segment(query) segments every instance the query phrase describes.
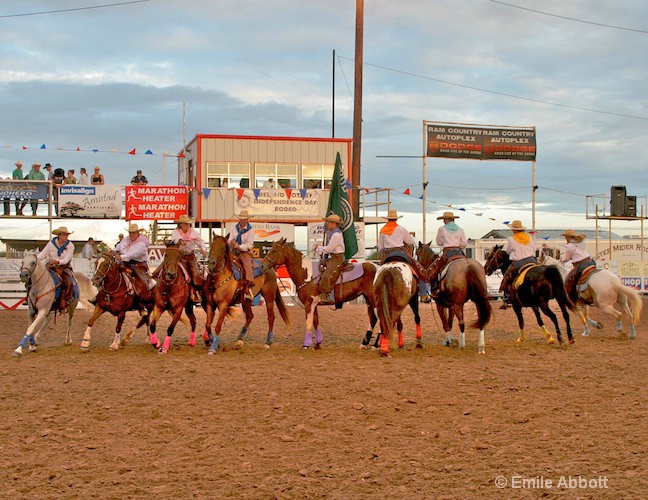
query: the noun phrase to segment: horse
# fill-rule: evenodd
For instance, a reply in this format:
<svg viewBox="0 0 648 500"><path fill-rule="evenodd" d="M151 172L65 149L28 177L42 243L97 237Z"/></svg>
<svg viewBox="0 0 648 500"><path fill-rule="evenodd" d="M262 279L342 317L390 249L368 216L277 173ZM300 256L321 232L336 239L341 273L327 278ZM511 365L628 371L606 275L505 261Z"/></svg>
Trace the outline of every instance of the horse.
<svg viewBox="0 0 648 500"><path fill-rule="evenodd" d="M518 343L522 343L526 340L522 307L531 307L538 323L545 335L547 344L552 344L556 341L545 326L540 313L540 309L554 323L559 344L563 342L557 316L549 307L549 300L556 299L565 322L569 343L574 344L569 315L567 309L576 311L576 307L570 300L566 293L563 280L558 269L553 266L533 265L515 279L515 283L512 287L511 299L512 305L518 319L519 331ZM490 275L499 268L505 274L511 262L502 245L495 245L486 255L487 259L484 265L486 274Z"/></svg>
<svg viewBox="0 0 648 500"><path fill-rule="evenodd" d="M303 265L303 254L291 243L287 243L286 238L283 238L273 244L270 251L263 260L262 268L278 267L285 264L289 275L296 287L298 297L304 306L306 318L306 330L303 345L304 350L310 348L313 344L313 328L315 335L315 349L320 349L323 341L323 337L319 324L319 319L317 307L320 301L319 287L316 281L308 280L308 271ZM369 321L369 325L361 345L362 349L369 345L378 319L375 313L375 304L373 284L378 266L370 262L366 262L361 265L363 273L361 278L335 285L334 296L340 302L346 302L363 296L367 304L367 310ZM417 333L417 347L422 347L422 334L418 312L418 301L414 310ZM403 348L402 323L399 318L398 326L399 338L399 346ZM376 348L380 337L376 336Z"/></svg>
<svg viewBox="0 0 648 500"><path fill-rule="evenodd" d="M27 251L22 260L19 275L22 282L26 284L27 292L28 316L29 326L20 343L12 354L17 357L22 356L24 348L29 344L28 351L33 352L37 351L38 341L50 320L50 313L54 311L55 315L62 312L56 299L56 292L60 285L56 284L51 272L46 267L37 257L38 251ZM78 284L79 294L70 300L67 310L67 325L65 345L72 344L71 331L72 321L79 301L85 302L95 294L93 288L87 277L81 273L75 272L75 278Z"/></svg>
<svg viewBox="0 0 648 500"><path fill-rule="evenodd" d="M490 322L492 311L486 281L484 269L477 261L471 258L456 258L449 261L445 270L440 272L439 294L435 300L437 311L441 319L443 328L446 336L445 345L455 345L455 340L451 333L454 316L459 323L460 332L458 346L464 349L465 343L464 304L470 299L477 308L478 319L470 326L479 330L477 350L479 354L485 354L485 348L484 327ZM425 244L419 243L416 253L419 261L427 269L439 256L430 248L431 243Z"/></svg>
<svg viewBox="0 0 648 500"><path fill-rule="evenodd" d="M117 322L114 339L109 348L113 350L118 350L120 346L126 345L134 331L146 324L148 337L149 333L149 314L153 306L153 302L142 303L132 289L132 284L112 252L106 252L99 255L95 263L95 269L92 281L99 291L96 297L96 305L86 328L80 348L85 351L90 347L92 328L97 319L106 311L117 317ZM121 339L121 329L127 311L140 311L142 315L135 328L130 331Z"/></svg>
<svg viewBox="0 0 648 500"><path fill-rule="evenodd" d="M389 342L393 340L393 330L403 311L409 303L418 317L418 280L408 263L400 262L389 262L380 267L376 274L373 285L373 291L381 329L380 344L380 355L384 357L389 356Z"/></svg>
<svg viewBox="0 0 648 500"><path fill-rule="evenodd" d="M616 331L623 333L623 318L625 317L630 326L630 339L636 338L635 326L638 324L643 305L642 300L638 292L624 285L619 277L609 270L601 269L590 274L586 281L586 291L579 293L578 309L577 313L584 326L582 336L589 336L591 332L589 326L591 325L598 329L602 329L603 325L599 322L593 320L588 316L589 304L599 308L604 312L615 317L616 321ZM558 268L564 280L569 271L557 260L549 256L543 256L541 263L545 265L552 265Z"/></svg>
<svg viewBox="0 0 648 500"><path fill-rule="evenodd" d="M196 331L196 317L193 310L195 304L191 299L191 277L182 263L183 250L177 246L168 245L166 249L156 285L153 291L154 306L150 318L150 340L153 346L159 348L159 354L167 354L171 344L171 339L176 325L184 311L188 317L191 325L191 333L189 344L195 347ZM167 335L161 347L156 334L157 321L164 311L169 311L173 317L167 329Z"/></svg>
<svg viewBox="0 0 648 500"><path fill-rule="evenodd" d="M203 286L203 307L206 312L206 324L203 338L210 347L208 354L215 354L220 344L219 336L223 322L226 316L233 317L237 310L231 306L240 302L246 317L246 321L237 338L237 347L243 346L251 322L254 316L252 311L251 300L245 297L233 270L233 257L228 240L224 237L213 234L213 239L210 245L208 260L208 276ZM290 326L290 321L288 311L279 291L274 270L268 270L255 278L251 289L255 297L260 292L265 300L268 319L268 330L265 347L270 348L274 339L273 329L275 317L274 307L275 303L285 324ZM217 308L220 313L212 334L211 327Z"/></svg>

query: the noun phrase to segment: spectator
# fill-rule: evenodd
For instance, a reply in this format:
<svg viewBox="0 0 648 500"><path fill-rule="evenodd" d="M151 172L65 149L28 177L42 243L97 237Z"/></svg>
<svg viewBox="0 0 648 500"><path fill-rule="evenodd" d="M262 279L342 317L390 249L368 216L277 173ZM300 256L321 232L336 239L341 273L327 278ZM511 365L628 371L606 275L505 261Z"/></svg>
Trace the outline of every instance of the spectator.
<svg viewBox="0 0 648 500"><path fill-rule="evenodd" d="M45 175L40 171L41 163L34 163L31 170L27 176L27 180L46 180ZM41 199L35 199L37 200L32 199L31 204L30 202L33 213L33 217L37 215L38 204ZM22 208L26 203L25 201L21 208L21 216L22 214Z"/></svg>
<svg viewBox="0 0 648 500"><path fill-rule="evenodd" d="M53 184L53 193L56 215L60 214L59 213L59 208L58 204L59 196L59 188L65 181L65 171L61 168L55 168L51 181Z"/></svg>
<svg viewBox="0 0 648 500"><path fill-rule="evenodd" d="M90 237L87 242L84 246L81 253L82 258L91 259L95 257L94 238Z"/></svg>
<svg viewBox="0 0 648 500"><path fill-rule="evenodd" d="M100 167L96 166L95 168L94 166L94 173L91 178L91 184L94 185L104 185L105 182L104 177L100 172Z"/></svg>
<svg viewBox="0 0 648 500"><path fill-rule="evenodd" d="M64 180L64 184L77 184L78 182L76 178L74 176L74 169L69 169L67 175Z"/></svg>
<svg viewBox="0 0 648 500"><path fill-rule="evenodd" d="M119 234L118 237L118 241L115 246L116 247L121 243L124 237L124 235L123 234Z"/></svg>
<svg viewBox="0 0 648 500"><path fill-rule="evenodd" d="M10 214L10 199L9 197L5 197L3 200L4 204L4 216L9 216ZM12 180L11 177L7 177L5 180Z"/></svg>
<svg viewBox="0 0 648 500"><path fill-rule="evenodd" d="M131 185L146 185L149 183L148 182L147 178L143 175L141 170L137 170L136 175L131 180Z"/></svg>
<svg viewBox="0 0 648 500"><path fill-rule="evenodd" d="M44 173L45 176L46 174L47 180L52 180L54 175L54 171L52 166L50 163L46 163L45 167L44 167L47 172L47 174Z"/></svg>
<svg viewBox="0 0 648 500"><path fill-rule="evenodd" d="M88 185L88 177L86 169L82 166L80 169L80 176L78 182L78 184L83 185Z"/></svg>
<svg viewBox="0 0 648 500"><path fill-rule="evenodd" d="M262 187L268 189L274 189L275 187L274 181L273 178L270 178L266 181L265 181Z"/></svg>
<svg viewBox="0 0 648 500"><path fill-rule="evenodd" d="M24 180L24 174L22 170L23 162L19 159L15 164L16 168L12 174L12 180ZM26 204L26 201L22 201L17 197L15 201L16 215L21 217L23 214L23 209Z"/></svg>

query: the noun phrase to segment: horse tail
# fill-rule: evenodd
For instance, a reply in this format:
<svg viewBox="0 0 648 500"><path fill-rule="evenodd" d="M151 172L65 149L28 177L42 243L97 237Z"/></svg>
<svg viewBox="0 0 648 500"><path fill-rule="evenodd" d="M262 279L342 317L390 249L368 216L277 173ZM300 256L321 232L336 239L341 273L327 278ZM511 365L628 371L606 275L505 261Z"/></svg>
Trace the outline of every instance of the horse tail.
<svg viewBox="0 0 648 500"><path fill-rule="evenodd" d="M487 287L485 281L475 268L469 265L467 277L468 282L469 296L477 308L478 318L470 327L481 330L489 323L492 313L492 309Z"/></svg>
<svg viewBox="0 0 648 500"><path fill-rule="evenodd" d="M90 304L89 300L96 296L98 292L97 288L93 285L90 279L84 274L80 272L75 272L74 276L78 284L79 294L79 302L86 308L91 310L95 308L92 304Z"/></svg>
<svg viewBox="0 0 648 500"><path fill-rule="evenodd" d="M630 308L632 312L633 320L633 325L638 325L641 313L643 306L643 302L638 292L624 285L619 281L615 281L615 286L618 292L628 299L630 303Z"/></svg>
<svg viewBox="0 0 648 500"><path fill-rule="evenodd" d="M389 341L393 341L393 332L391 314L389 303L389 290L394 288L394 280L393 271L389 269L380 273L376 284L380 287L380 304L384 325L381 325L381 330L385 329L388 331L381 331L382 335L386 335Z"/></svg>
<svg viewBox="0 0 648 500"><path fill-rule="evenodd" d="M545 270L544 275L552 286L554 298L560 304L564 304L573 312L577 312L577 307L571 300L567 294L562 276L559 269L554 266L545 266Z"/></svg>
<svg viewBox="0 0 648 500"><path fill-rule="evenodd" d="M291 325L289 314L280 292L279 287L277 287L275 294L275 303L284 322L287 326Z"/></svg>

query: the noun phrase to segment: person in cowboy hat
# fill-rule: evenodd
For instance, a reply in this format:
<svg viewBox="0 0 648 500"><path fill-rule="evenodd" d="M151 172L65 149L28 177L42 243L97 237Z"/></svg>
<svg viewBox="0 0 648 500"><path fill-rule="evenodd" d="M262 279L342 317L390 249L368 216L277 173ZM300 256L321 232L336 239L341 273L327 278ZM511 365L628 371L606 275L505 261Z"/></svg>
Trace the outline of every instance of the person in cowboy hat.
<svg viewBox="0 0 648 500"><path fill-rule="evenodd" d="M436 218L443 221L443 225L439 227L436 237L436 244L442 249L439 257L430 267L428 271L432 290L431 296L437 299L439 292L439 286L438 275L443 269L452 257L460 257L465 256L464 251L467 243L467 239L464 230L454 221L461 217L447 210L440 216Z"/></svg>
<svg viewBox="0 0 648 500"><path fill-rule="evenodd" d="M565 237L567 242L564 253L560 260L563 264L571 261L573 265L572 269L569 273L565 281L565 288L572 302L576 303L578 297L577 284L580 277L587 268L592 267L596 267L596 263L591 256L582 243L586 236L585 234L577 233L574 230L570 229L560 235Z"/></svg>
<svg viewBox="0 0 648 500"><path fill-rule="evenodd" d="M62 281L59 306L62 311L68 308L69 303L73 298L73 288L75 281L72 267L70 263L74 253L75 246L69 239L69 235L74 232L68 230L64 225L52 231L54 236L37 256L39 260L47 260L47 266L54 269Z"/></svg>
<svg viewBox="0 0 648 500"><path fill-rule="evenodd" d="M149 276L147 260L148 260L149 240L142 232L144 229L139 227L136 223L130 223L128 227L128 235L115 246L116 260L123 262L130 271L134 278L133 285L142 305L141 310L143 315L147 313L144 304L152 300L152 295L150 291L155 285L155 281Z"/></svg>
<svg viewBox="0 0 648 500"><path fill-rule="evenodd" d="M175 244L179 244L183 241L184 250L184 254L188 269L194 288L192 288L192 300L195 302L200 302L200 291L204 282L203 274L196 259L195 252L200 252L203 256L207 256L207 246L197 230L190 226L195 220L184 213L174 222L178 225L171 234L171 241Z"/></svg>
<svg viewBox="0 0 648 500"><path fill-rule="evenodd" d="M537 264L536 251L536 246L534 241L526 231L520 220L514 220L508 226L513 232L513 236L509 237L506 244L502 250L508 254L511 263L504 276L500 288L500 292L504 292L504 302L510 304L511 286L520 269L527 264Z"/></svg>
<svg viewBox="0 0 648 500"><path fill-rule="evenodd" d="M342 272L345 261L345 245L342 231L339 226L344 222L339 215L333 213L323 219L325 223L324 244L317 244L314 251L321 256L321 265L323 270L320 276L319 287L322 302L333 302L332 298L328 295L333 292L335 283Z"/></svg>
<svg viewBox="0 0 648 500"><path fill-rule="evenodd" d="M230 232L228 241L233 250L234 254L238 256L241 262L243 268L244 274L241 285L246 298L253 300L254 295L251 289L254 283L253 268L253 257L251 251L254 245L254 233L253 228L249 222L250 216L247 210L242 210L238 216L239 221Z"/></svg>
<svg viewBox="0 0 648 500"><path fill-rule="evenodd" d="M431 298L429 294L429 285L424 279L426 274L419 262L413 259L413 248L416 242L413 236L407 229L396 222L400 217L395 209L389 209L386 217L383 217L388 221L381 230L378 239L377 246L381 259L381 265L390 262L398 261L405 262L411 265L419 276L419 295L422 302L430 302Z"/></svg>

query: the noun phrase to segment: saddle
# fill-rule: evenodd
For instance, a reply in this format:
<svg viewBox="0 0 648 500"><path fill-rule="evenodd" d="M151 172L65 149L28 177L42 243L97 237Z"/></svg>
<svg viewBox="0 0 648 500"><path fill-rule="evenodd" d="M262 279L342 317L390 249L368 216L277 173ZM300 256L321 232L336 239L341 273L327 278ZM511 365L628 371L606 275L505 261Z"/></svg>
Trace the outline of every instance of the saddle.
<svg viewBox="0 0 648 500"><path fill-rule="evenodd" d="M66 297L63 296L64 291L63 282L63 278L64 270L58 266L54 266L49 268L50 273L54 282L55 288L55 299L52 305L52 310L56 309L60 304L62 299L65 299L65 302L69 304L73 300L79 300L79 291L78 282L72 273L72 279L73 285L71 288L71 293Z"/></svg>
<svg viewBox="0 0 648 500"><path fill-rule="evenodd" d="M533 267L538 267L538 264L530 263L521 267L515 280L513 284L514 289L515 289L519 288L522 284L526 275L530 269L535 268Z"/></svg>
<svg viewBox="0 0 648 500"><path fill-rule="evenodd" d="M579 278L578 283L576 284L578 292L583 291L587 288L587 282L591 276L593 274L599 271L594 264L586 268L583 272Z"/></svg>
<svg viewBox="0 0 648 500"><path fill-rule="evenodd" d="M356 263L346 262L343 267L342 272L335 284L337 285L360 279L364 274L364 269L362 263ZM320 277L323 272L319 261L313 261L312 270L312 279L315 280Z"/></svg>
<svg viewBox="0 0 648 500"><path fill-rule="evenodd" d="M243 266L238 257L232 258L232 266L231 271L233 272L235 280L241 280L244 274L243 270ZM256 258L255 258L252 260L253 268L253 278L256 278L262 275L261 260Z"/></svg>
<svg viewBox="0 0 648 500"><path fill-rule="evenodd" d="M463 255L454 255L449 258L448 258L447 262L438 274L438 278L437 278L439 282L443 280L449 269L451 264L460 259L465 260L467 257Z"/></svg>

